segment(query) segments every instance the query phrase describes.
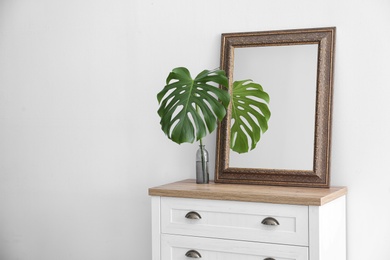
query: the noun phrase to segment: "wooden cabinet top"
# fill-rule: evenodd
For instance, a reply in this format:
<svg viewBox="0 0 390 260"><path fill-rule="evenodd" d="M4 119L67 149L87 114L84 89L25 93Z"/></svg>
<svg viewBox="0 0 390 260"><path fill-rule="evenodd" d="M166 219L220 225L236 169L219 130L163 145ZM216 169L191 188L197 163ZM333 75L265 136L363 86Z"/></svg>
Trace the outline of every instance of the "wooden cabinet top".
<svg viewBox="0 0 390 260"><path fill-rule="evenodd" d="M160 186L149 189L149 195L154 196L188 198L201 199L226 200L272 203L281 204L306 205L320 206L346 194L348 189L344 187L316 188L296 187L267 186L257 185L229 184L222 184L211 182L208 184L196 184L195 180L185 180Z"/></svg>

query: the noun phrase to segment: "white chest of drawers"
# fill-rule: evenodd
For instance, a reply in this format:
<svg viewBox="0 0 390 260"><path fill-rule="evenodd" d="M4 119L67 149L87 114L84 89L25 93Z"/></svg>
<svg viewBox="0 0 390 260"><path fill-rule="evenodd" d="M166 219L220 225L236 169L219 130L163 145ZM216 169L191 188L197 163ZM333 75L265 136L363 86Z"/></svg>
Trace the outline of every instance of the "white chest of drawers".
<svg viewBox="0 0 390 260"><path fill-rule="evenodd" d="M198 186L192 179L149 189L149 193L152 197L152 248L153 260L189 260L195 258L211 260L346 260L346 232L345 203L346 187L324 189L312 188L280 187L206 183Z"/></svg>

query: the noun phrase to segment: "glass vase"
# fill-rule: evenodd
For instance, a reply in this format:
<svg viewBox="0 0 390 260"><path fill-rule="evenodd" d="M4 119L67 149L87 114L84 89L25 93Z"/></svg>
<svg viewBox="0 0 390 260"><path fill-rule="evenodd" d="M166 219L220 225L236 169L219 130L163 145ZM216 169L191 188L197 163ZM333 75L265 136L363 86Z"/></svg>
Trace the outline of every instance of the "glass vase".
<svg viewBox="0 0 390 260"><path fill-rule="evenodd" d="M205 145L199 145L199 148L196 153L196 183L199 184L205 184L209 183L209 156L208 152L205 148Z"/></svg>

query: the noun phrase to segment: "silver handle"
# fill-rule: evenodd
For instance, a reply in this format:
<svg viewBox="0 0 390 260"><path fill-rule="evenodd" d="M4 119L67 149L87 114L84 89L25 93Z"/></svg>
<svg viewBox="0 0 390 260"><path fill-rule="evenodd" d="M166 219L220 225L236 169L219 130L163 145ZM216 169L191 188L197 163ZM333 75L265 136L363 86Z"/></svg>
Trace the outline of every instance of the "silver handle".
<svg viewBox="0 0 390 260"><path fill-rule="evenodd" d="M201 219L201 218L200 214L194 211L190 211L192 212L188 212L185 216L185 218L190 219Z"/></svg>
<svg viewBox="0 0 390 260"><path fill-rule="evenodd" d="M261 223L265 225L269 225L274 226L280 225L278 221L274 218L272 217L268 217L264 219L263 219ZM268 260L270 260L269 258Z"/></svg>
<svg viewBox="0 0 390 260"><path fill-rule="evenodd" d="M189 250L185 255L186 257L193 258L201 258L201 257L200 253L195 250Z"/></svg>
<svg viewBox="0 0 390 260"><path fill-rule="evenodd" d="M273 258L267 257L269 258L265 258L264 260L276 260Z"/></svg>

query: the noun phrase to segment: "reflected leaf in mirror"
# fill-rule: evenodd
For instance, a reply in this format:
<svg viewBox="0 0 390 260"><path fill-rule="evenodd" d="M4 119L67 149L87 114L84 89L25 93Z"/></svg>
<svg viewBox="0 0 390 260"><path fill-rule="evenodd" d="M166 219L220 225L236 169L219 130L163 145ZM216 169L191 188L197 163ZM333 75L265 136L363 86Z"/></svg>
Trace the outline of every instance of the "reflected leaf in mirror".
<svg viewBox="0 0 390 260"><path fill-rule="evenodd" d="M263 133L267 131L268 127L268 121L271 115L268 105L270 99L269 95L265 92L260 84L255 83L251 80L243 80L233 82L232 97L232 116L231 127L230 148L237 153L246 153L255 148Z"/></svg>
<svg viewBox="0 0 390 260"><path fill-rule="evenodd" d="M225 117L227 108L230 101L230 96L227 91L219 88L216 85L228 86L228 80L223 70L216 69L214 70L205 70L200 73L193 80L187 68L179 67L172 70L166 80L166 85L161 92L156 95L160 106L158 110L158 114L161 118L160 122L163 132L173 141L179 144L187 142L192 143L201 139L216 129L217 121L221 121Z"/></svg>

